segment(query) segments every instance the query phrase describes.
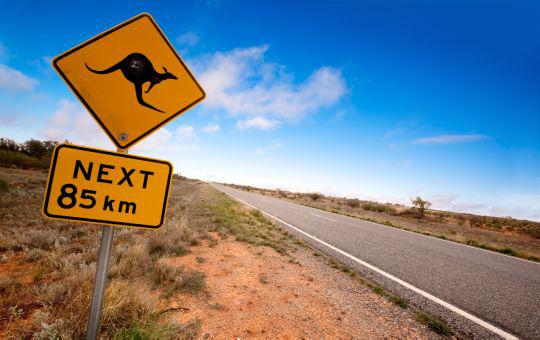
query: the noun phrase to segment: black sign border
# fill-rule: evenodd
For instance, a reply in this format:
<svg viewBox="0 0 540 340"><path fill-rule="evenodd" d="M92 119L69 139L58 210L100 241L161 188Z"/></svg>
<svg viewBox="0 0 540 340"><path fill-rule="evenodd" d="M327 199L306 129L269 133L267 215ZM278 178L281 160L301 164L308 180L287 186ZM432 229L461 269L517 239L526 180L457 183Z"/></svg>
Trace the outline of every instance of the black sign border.
<svg viewBox="0 0 540 340"><path fill-rule="evenodd" d="M76 145L68 144L60 144L55 148L52 162L51 164L47 186L45 194L45 198L42 210L45 216L56 219L69 220L102 224L108 224L141 228L154 230L158 229L163 225L168 204L169 191L172 177L172 166L169 162L165 161L125 154L103 150L88 148ZM84 218L51 214L47 211L56 165L59 152L62 148L67 148L115 156L152 162L157 163L166 164L169 169L169 173L167 185L165 193L160 222L158 225L152 226L144 224L130 223Z"/></svg>
<svg viewBox="0 0 540 340"><path fill-rule="evenodd" d="M155 131L194 106L203 100L206 96L205 92L192 74L179 55L150 14L146 13L142 13L96 36L58 56L53 59L52 63L54 67L73 92L83 104L107 135L119 149L127 149L140 141ZM157 125L153 127L143 134L135 139L124 145L121 145L118 140L119 136L115 136L109 131L105 125L99 118L90 105L89 105L71 82L57 64L61 59L96 41L107 35L144 17L148 18L179 61L185 69L193 81L202 93L202 97L196 100Z"/></svg>

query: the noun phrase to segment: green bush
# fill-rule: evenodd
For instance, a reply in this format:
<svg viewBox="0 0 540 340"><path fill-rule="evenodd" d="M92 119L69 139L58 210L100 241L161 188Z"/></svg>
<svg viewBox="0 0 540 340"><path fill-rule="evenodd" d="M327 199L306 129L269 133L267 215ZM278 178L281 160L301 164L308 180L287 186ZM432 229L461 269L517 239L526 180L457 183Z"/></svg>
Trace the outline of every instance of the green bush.
<svg viewBox="0 0 540 340"><path fill-rule="evenodd" d="M46 168L47 164L38 159L31 157L19 152L10 151L6 150L0 150L0 165L9 166L13 165L18 167L27 168Z"/></svg>

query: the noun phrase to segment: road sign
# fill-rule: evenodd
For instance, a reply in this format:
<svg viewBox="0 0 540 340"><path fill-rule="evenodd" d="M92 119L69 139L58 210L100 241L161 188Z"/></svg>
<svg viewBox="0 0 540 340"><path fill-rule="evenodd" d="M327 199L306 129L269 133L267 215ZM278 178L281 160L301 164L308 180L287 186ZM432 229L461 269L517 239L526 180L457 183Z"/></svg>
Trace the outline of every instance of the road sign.
<svg viewBox="0 0 540 340"><path fill-rule="evenodd" d="M117 147L123 149L130 147L204 99L205 93L183 61L149 14L144 13L124 22L62 54L53 60L53 65L57 71Z"/></svg>
<svg viewBox="0 0 540 340"><path fill-rule="evenodd" d="M102 223L153 229L159 228L164 222L172 171L172 166L169 162L67 144L61 144L55 148L45 195L43 211L47 217L95 223Z"/></svg>

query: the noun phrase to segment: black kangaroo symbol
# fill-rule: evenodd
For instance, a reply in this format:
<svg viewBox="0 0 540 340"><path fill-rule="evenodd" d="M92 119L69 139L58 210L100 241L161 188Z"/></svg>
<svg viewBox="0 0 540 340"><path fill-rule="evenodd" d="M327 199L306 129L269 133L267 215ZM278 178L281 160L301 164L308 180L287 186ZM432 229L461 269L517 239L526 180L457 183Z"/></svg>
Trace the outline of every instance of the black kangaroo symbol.
<svg viewBox="0 0 540 340"><path fill-rule="evenodd" d="M150 87L144 92L147 93L152 89L154 85L158 84L164 80L171 79L178 79L174 74L169 73L165 67L163 67L164 73L158 73L154 68L150 60L144 55L140 53L132 53L114 65L104 70L95 70L91 68L85 63L86 68L90 71L97 74L107 74L117 70L121 70L125 78L135 85L136 97L139 104L148 108L164 113L164 112L145 102L142 97L142 85L146 82L150 82Z"/></svg>

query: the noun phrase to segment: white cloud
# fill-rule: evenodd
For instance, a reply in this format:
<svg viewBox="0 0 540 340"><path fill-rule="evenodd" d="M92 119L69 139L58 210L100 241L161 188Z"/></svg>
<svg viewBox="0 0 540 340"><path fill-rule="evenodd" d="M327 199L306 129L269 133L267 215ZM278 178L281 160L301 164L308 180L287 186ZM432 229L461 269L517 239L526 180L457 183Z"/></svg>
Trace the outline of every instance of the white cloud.
<svg viewBox="0 0 540 340"><path fill-rule="evenodd" d="M185 125L179 127L173 133L166 128L159 129L150 136L134 146L133 148L134 152L143 153L147 155L165 159L169 159L173 156L188 153L196 153L201 150L198 145L191 143L186 143L187 140L192 139L196 137L195 130L192 126Z"/></svg>
<svg viewBox="0 0 540 340"><path fill-rule="evenodd" d="M35 79L27 76L21 72L15 69L9 67L3 64L0 64L0 87L15 92L25 91L29 91L33 89L39 82Z"/></svg>
<svg viewBox="0 0 540 340"><path fill-rule="evenodd" d="M279 124L279 122L275 120L266 119L266 118L259 116L251 118L250 118L243 120L239 120L236 125L237 128L242 129L255 128L261 130L270 130L277 127Z"/></svg>
<svg viewBox="0 0 540 340"><path fill-rule="evenodd" d="M193 46L197 44L199 40L199 36L193 32L189 31L179 36L176 40L177 43L181 45L189 46Z"/></svg>
<svg viewBox="0 0 540 340"><path fill-rule="evenodd" d="M182 125L176 130L176 134L178 138L183 140L187 139L191 139L195 137L196 136L195 131L193 127L188 125Z"/></svg>
<svg viewBox="0 0 540 340"><path fill-rule="evenodd" d="M433 208L437 209L453 211L458 212L473 212L480 213L485 211L486 205L482 203L474 202L467 202L462 200L458 195L454 194L433 194L428 196L428 200L433 204Z"/></svg>
<svg viewBox="0 0 540 340"><path fill-rule="evenodd" d="M431 137L419 138L412 141L413 144L421 144L425 145L442 144L459 143L474 142L479 141L487 139L487 136L479 134L464 134L460 135L456 134L450 134L446 135L440 135Z"/></svg>
<svg viewBox="0 0 540 340"><path fill-rule="evenodd" d="M55 111L50 119L45 123L45 127L41 129L40 133L44 138L61 141L68 140L73 143L100 147L111 147L112 143L86 110L77 102L65 99L59 102L59 108Z"/></svg>
<svg viewBox="0 0 540 340"><path fill-rule="evenodd" d="M156 131L151 135L138 143L132 148L135 153L141 152L154 151L162 150L167 143L169 143L173 135L167 128L163 127Z"/></svg>
<svg viewBox="0 0 540 340"><path fill-rule="evenodd" d="M202 131L206 133L215 133L219 131L220 130L220 126L216 124L212 123L210 123L208 124L202 128Z"/></svg>
<svg viewBox="0 0 540 340"><path fill-rule="evenodd" d="M199 58L193 62L199 78L208 95L202 106L207 109L220 109L239 120L239 126L246 128L250 127L259 128L263 125L268 129L270 121L273 128L281 123L299 120L308 115L313 114L324 108L335 104L347 93L347 84L339 69L328 67L322 67L312 72L310 76L301 82L294 82L292 75L286 73L284 66L265 61L264 56L268 48L268 44L259 47L239 48L226 52L219 52Z"/></svg>

